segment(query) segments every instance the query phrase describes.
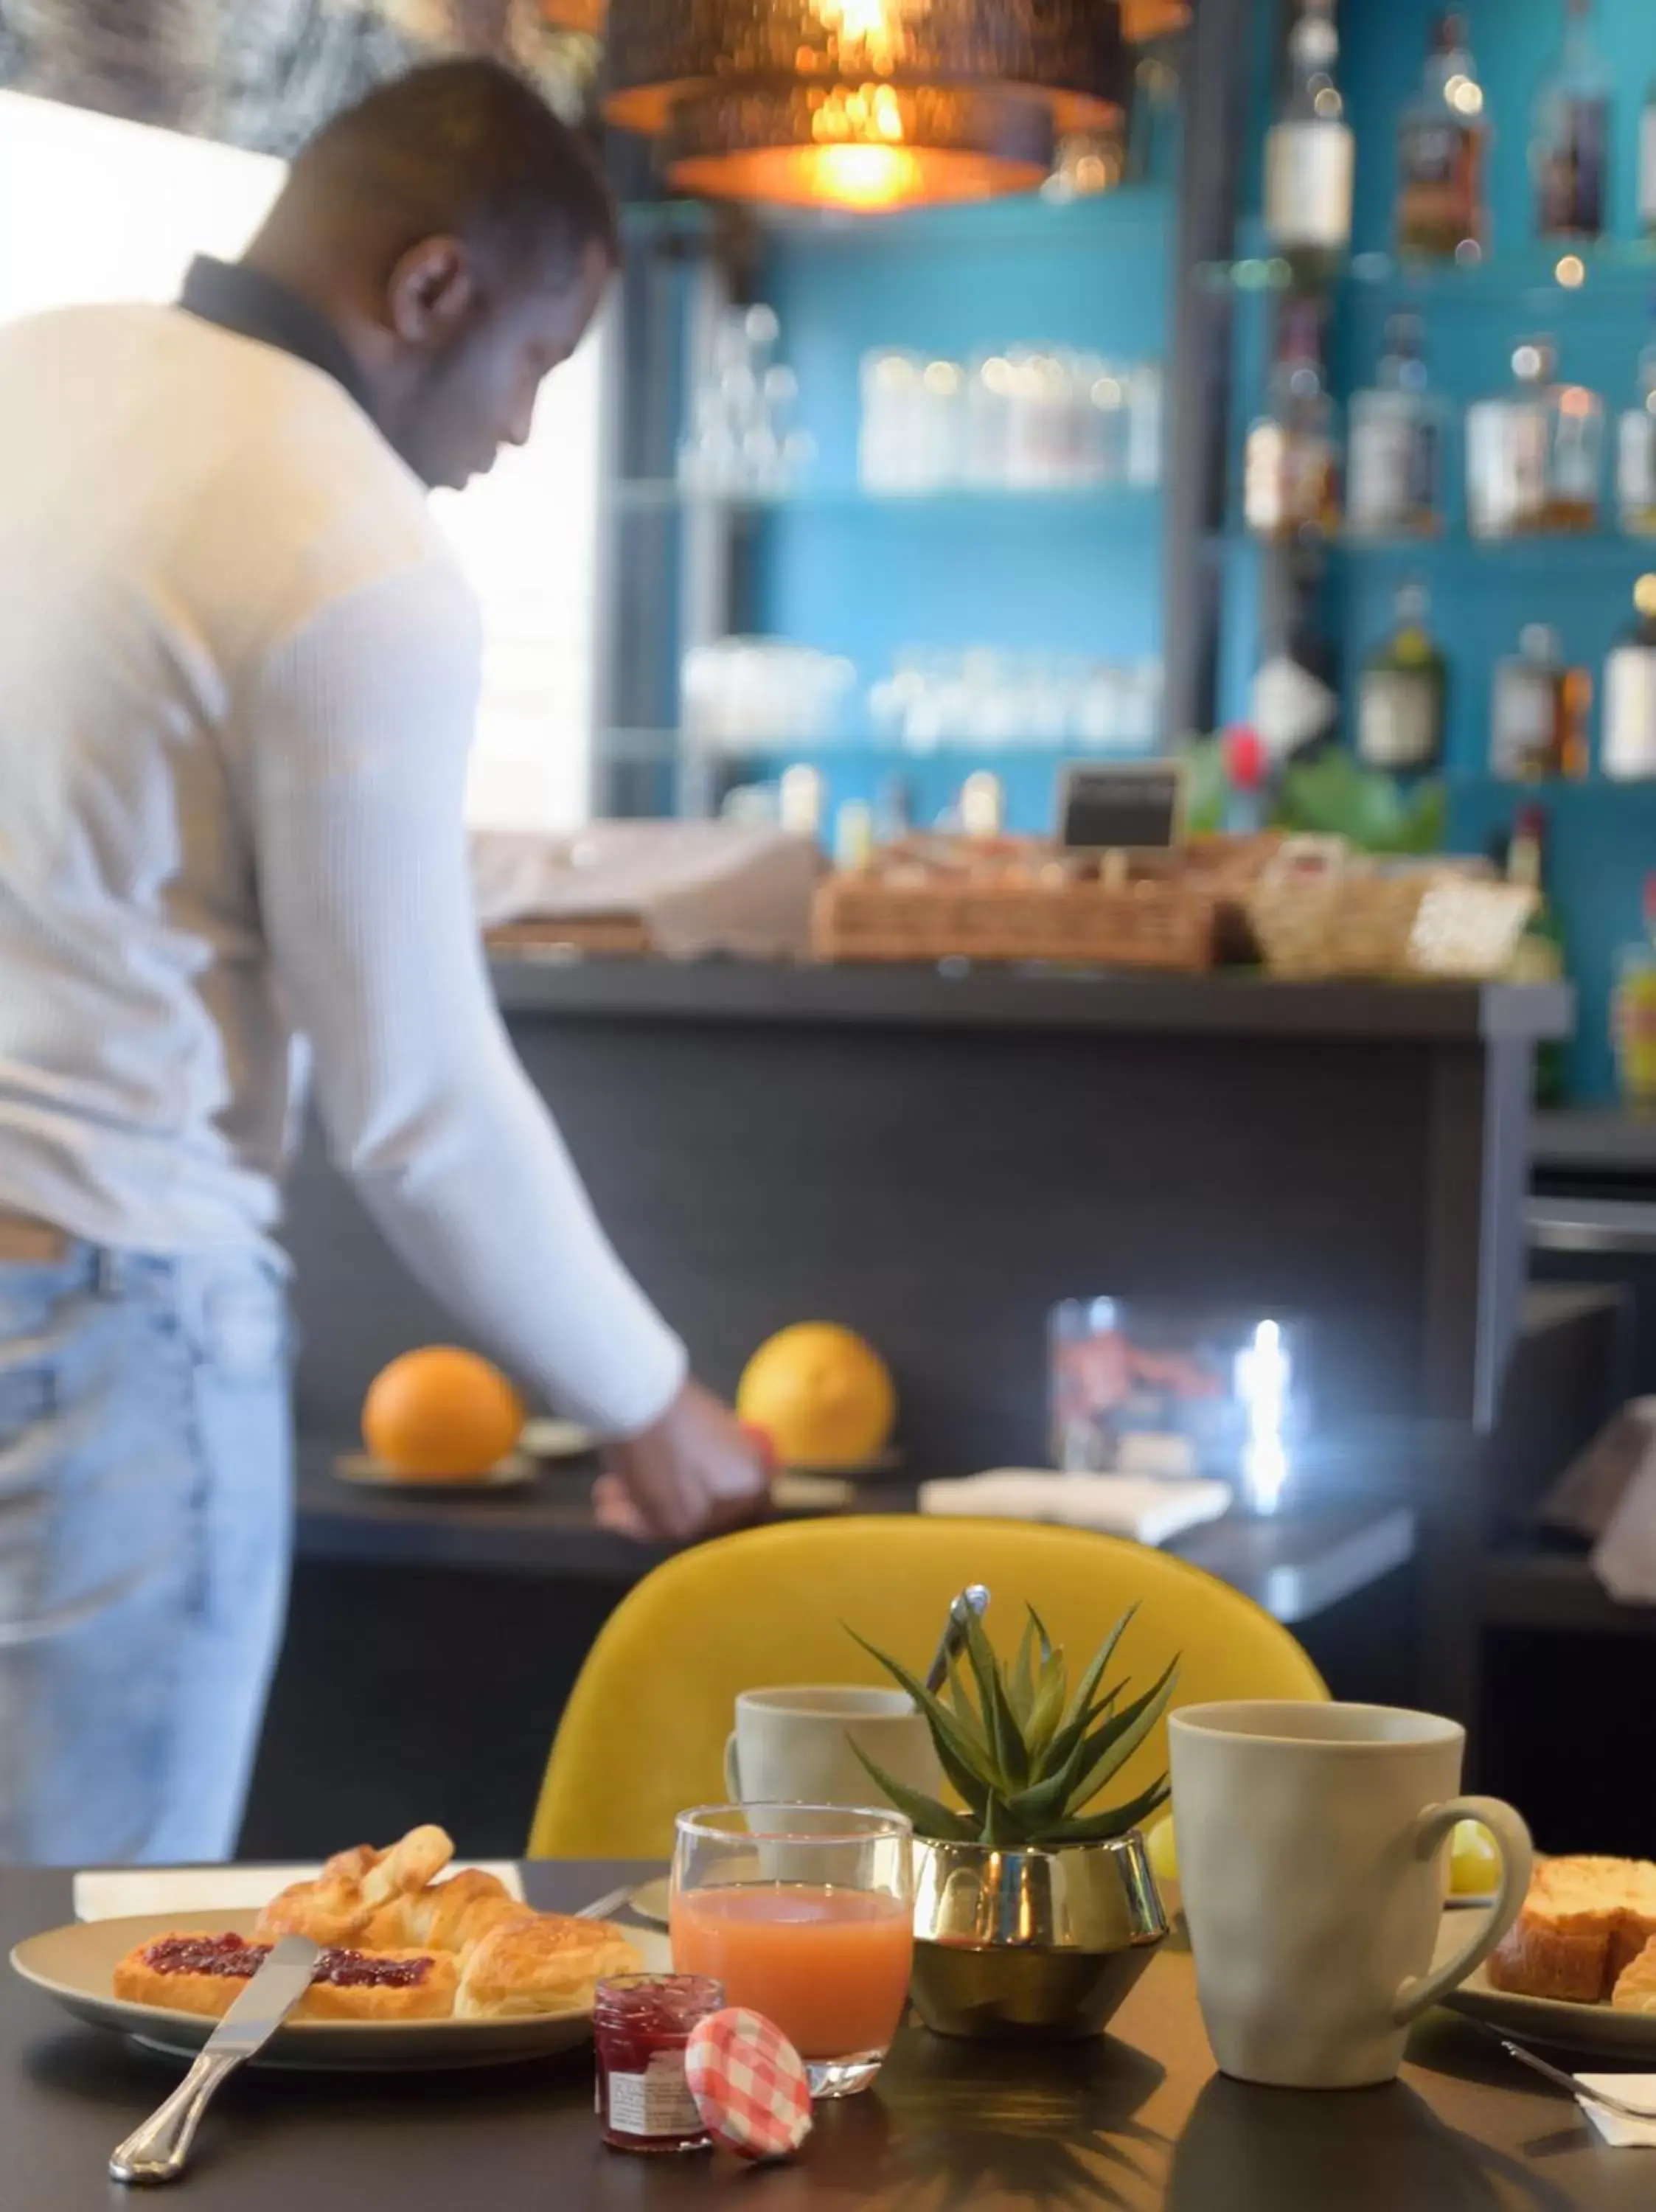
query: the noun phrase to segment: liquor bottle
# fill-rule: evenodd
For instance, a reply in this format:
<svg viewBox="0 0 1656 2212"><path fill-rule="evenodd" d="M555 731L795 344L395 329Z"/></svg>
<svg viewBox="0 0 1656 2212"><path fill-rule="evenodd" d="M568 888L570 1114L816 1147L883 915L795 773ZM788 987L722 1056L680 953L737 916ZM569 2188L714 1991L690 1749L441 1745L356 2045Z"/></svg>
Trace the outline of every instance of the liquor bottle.
<svg viewBox="0 0 1656 2212"><path fill-rule="evenodd" d="M1640 394L1639 402L1624 411L1618 425L1617 475L1618 518L1623 532L1641 536L1656 535L1656 344L1641 353L1639 374Z"/></svg>
<svg viewBox="0 0 1656 2212"><path fill-rule="evenodd" d="M1623 947L1617 961L1617 981L1613 993L1611 1030L1619 1093L1624 1105L1640 1112L1656 1110L1656 872L1645 878L1642 898L1643 939Z"/></svg>
<svg viewBox="0 0 1656 2212"><path fill-rule="evenodd" d="M1269 572L1265 580L1267 597L1261 658L1252 688L1249 720L1273 769L1331 734L1338 722L1340 702L1332 678L1333 657L1317 625L1313 601L1295 589L1290 579Z"/></svg>
<svg viewBox="0 0 1656 2212"><path fill-rule="evenodd" d="M1656 82L1653 82L1641 115L1637 196L1640 228L1647 237L1656 238Z"/></svg>
<svg viewBox="0 0 1656 2212"><path fill-rule="evenodd" d="M1566 981L1569 972L1566 942L1562 925L1547 894L1547 816L1539 806L1522 809L1515 820L1507 856L1507 880L1536 893L1536 902L1509 970L1510 981L1529 983L1555 983ZM1561 1104L1565 1092L1566 1063L1562 1043L1555 1039L1538 1046L1535 1074L1535 1102L1543 1107Z"/></svg>
<svg viewBox="0 0 1656 2212"><path fill-rule="evenodd" d="M1326 391L1322 368L1320 314L1314 302L1295 300L1283 310L1277 359L1270 380L1266 411L1249 428L1244 459L1244 514L1247 529L1257 537L1281 542L1331 531L1338 517L1338 453L1333 404Z"/></svg>
<svg viewBox="0 0 1656 2212"><path fill-rule="evenodd" d="M1473 536L1501 538L1539 532L1592 531L1598 521L1604 440L1604 403L1586 387L1556 382L1556 350L1550 337L1521 343L1513 355L1513 386L1501 396L1477 403L1468 410L1466 425L1468 525Z"/></svg>
<svg viewBox="0 0 1656 2212"><path fill-rule="evenodd" d="M1421 351L1421 321L1415 314L1399 313L1387 320L1386 350L1379 364L1375 386L1352 397L1348 465L1347 523L1351 532L1365 536L1433 535L1441 529L1441 465L1444 410L1429 388Z"/></svg>
<svg viewBox="0 0 1656 2212"><path fill-rule="evenodd" d="M1544 80L1537 100L1531 152L1537 207L1537 229L1540 237L1597 240L1606 229L1612 81L1598 54L1592 29L1592 0L1566 0L1566 29L1562 53Z"/></svg>
<svg viewBox="0 0 1656 2212"><path fill-rule="evenodd" d="M1549 625L1534 623L1521 630L1518 653L1496 663L1492 690L1489 757L1491 773L1506 781L1529 781L1584 776L1587 771L1588 730L1592 702L1592 678L1586 670L1565 665L1558 632Z"/></svg>
<svg viewBox="0 0 1656 2212"><path fill-rule="evenodd" d="M1301 0L1288 43L1287 92L1266 138L1265 155L1265 227L1272 246L1307 275L1330 272L1350 242L1356 145L1336 80L1339 48L1332 0Z"/></svg>
<svg viewBox="0 0 1656 2212"><path fill-rule="evenodd" d="M1429 629L1429 597L1424 585L1411 580L1401 586L1396 599L1396 631L1366 661L1359 681L1356 726L1357 755L1369 766L1393 773L1415 773L1436 766L1442 757L1447 676L1446 659Z"/></svg>
<svg viewBox="0 0 1656 2212"><path fill-rule="evenodd" d="M1404 255L1471 260L1480 256L1486 240L1485 165L1487 145L1483 93L1468 45L1464 16L1451 13L1438 18L1420 90L1404 112L1398 131L1398 249Z"/></svg>
<svg viewBox="0 0 1656 2212"><path fill-rule="evenodd" d="M1604 775L1617 780L1640 780L1656 777L1656 574L1641 576L1635 590L1635 623L1630 632L1611 652L1606 663L1601 761Z"/></svg>

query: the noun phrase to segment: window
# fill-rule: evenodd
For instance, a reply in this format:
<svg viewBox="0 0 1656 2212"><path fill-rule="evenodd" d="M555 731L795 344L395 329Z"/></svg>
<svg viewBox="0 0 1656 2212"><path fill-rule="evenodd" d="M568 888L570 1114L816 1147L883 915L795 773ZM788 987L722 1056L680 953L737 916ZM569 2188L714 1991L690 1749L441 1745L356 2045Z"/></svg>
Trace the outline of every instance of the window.
<svg viewBox="0 0 1656 2212"><path fill-rule="evenodd" d="M529 447L504 453L494 474L462 495L440 495L436 506L482 603L487 643L482 698L467 811L476 824L561 829L584 821L589 811L597 623L601 344L597 333L544 389ZM257 228L283 177L276 160L31 98L0 93L0 320L88 300L171 300L197 251L234 258Z"/></svg>

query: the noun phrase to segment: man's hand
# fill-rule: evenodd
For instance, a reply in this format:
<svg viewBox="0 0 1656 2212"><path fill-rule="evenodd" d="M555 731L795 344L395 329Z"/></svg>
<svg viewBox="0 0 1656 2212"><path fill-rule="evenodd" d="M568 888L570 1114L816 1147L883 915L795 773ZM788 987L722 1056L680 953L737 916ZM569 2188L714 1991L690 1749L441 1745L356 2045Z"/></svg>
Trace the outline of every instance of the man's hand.
<svg viewBox="0 0 1656 2212"><path fill-rule="evenodd" d="M594 1491L594 1502L601 1525L635 1537L682 1541L725 1532L761 1518L769 1506L769 1468L762 1446L717 1398L694 1381L688 1381L660 1420L634 1437L605 1447L605 1471Z"/></svg>

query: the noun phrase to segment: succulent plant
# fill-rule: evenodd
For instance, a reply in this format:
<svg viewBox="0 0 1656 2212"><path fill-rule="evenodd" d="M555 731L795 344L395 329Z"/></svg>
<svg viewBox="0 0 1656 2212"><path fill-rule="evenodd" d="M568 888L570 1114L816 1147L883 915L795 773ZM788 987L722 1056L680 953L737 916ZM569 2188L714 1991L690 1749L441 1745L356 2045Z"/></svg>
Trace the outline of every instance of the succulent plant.
<svg viewBox="0 0 1656 2212"><path fill-rule="evenodd" d="M1016 1658L999 1662L975 1615L966 1620L965 1663L953 1662L942 1691L935 1695L906 1667L858 1635L856 1639L910 1696L925 1714L943 1775L965 1808L958 1810L898 1782L853 1744L859 1760L889 1801L913 1821L917 1836L933 1841L975 1842L1003 1848L1058 1848L1120 1838L1154 1813L1169 1796L1166 1775L1135 1799L1102 1812L1086 1811L1156 1726L1170 1700L1179 1664L1176 1657L1149 1690L1124 1705L1126 1680L1102 1690L1106 1672L1137 1607L1124 1614L1091 1660L1071 1696L1064 1650L1054 1645L1032 1606Z"/></svg>

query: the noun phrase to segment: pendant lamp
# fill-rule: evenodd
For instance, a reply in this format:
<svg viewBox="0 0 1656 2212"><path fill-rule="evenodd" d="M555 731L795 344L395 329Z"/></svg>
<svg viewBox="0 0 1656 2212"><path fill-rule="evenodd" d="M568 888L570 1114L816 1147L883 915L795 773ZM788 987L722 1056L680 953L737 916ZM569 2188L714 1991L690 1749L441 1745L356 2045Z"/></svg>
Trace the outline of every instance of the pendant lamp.
<svg viewBox="0 0 1656 2212"><path fill-rule="evenodd" d="M1118 124L1126 105L1131 65L1122 40L1118 0L610 0L605 112L611 121L655 138L671 185L705 196L874 212L922 204L980 199L1039 187L1050 173L1061 137Z"/></svg>

